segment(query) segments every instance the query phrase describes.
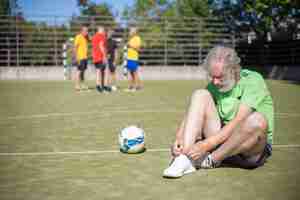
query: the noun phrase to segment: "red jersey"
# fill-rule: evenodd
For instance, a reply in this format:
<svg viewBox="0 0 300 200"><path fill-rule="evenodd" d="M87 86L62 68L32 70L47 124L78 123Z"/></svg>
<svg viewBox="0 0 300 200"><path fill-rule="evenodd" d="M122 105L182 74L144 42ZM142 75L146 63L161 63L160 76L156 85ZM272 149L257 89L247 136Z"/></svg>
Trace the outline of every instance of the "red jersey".
<svg viewBox="0 0 300 200"><path fill-rule="evenodd" d="M97 63L105 61L104 60L104 53L106 53L106 37L105 33L97 33L93 36L92 41L92 51L93 63ZM102 52L100 48L100 45L104 47L103 48L105 52Z"/></svg>

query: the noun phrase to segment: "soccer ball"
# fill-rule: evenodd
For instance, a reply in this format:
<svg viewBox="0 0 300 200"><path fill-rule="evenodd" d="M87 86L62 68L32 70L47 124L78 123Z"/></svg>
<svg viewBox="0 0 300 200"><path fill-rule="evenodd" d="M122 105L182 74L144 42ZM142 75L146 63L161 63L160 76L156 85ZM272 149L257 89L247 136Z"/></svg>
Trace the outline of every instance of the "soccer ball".
<svg viewBox="0 0 300 200"><path fill-rule="evenodd" d="M124 153L129 153L131 154L144 152L145 150L145 145L144 140L145 136L143 129L139 128L135 126L129 126L125 128L121 130L121 131L119 134L119 139L120 151Z"/></svg>

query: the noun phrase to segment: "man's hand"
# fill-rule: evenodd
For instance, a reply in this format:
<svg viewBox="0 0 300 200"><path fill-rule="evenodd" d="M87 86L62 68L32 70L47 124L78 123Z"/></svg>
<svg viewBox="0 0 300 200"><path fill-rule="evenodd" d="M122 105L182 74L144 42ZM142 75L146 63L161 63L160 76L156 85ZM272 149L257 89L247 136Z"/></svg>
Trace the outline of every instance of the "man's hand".
<svg viewBox="0 0 300 200"><path fill-rule="evenodd" d="M203 158L207 153L204 149L203 144L204 143L200 141L196 143L189 148L187 153L186 153L188 157L192 159L193 160L198 160L199 158Z"/></svg>
<svg viewBox="0 0 300 200"><path fill-rule="evenodd" d="M103 58L103 63L106 64L108 63L108 59L106 55L104 55Z"/></svg>
<svg viewBox="0 0 300 200"><path fill-rule="evenodd" d="M173 145L172 150L172 155L175 157L180 155L181 153L182 155L183 149L183 140L179 139L176 139Z"/></svg>

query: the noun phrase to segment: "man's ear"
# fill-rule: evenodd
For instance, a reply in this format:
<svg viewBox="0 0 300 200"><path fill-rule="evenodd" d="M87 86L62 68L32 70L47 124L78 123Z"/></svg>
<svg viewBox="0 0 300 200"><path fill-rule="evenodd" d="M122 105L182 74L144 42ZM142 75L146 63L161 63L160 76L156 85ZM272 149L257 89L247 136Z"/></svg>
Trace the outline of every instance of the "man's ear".
<svg viewBox="0 0 300 200"><path fill-rule="evenodd" d="M240 70L236 69L234 69L232 68L234 75L234 77L237 83L240 79Z"/></svg>

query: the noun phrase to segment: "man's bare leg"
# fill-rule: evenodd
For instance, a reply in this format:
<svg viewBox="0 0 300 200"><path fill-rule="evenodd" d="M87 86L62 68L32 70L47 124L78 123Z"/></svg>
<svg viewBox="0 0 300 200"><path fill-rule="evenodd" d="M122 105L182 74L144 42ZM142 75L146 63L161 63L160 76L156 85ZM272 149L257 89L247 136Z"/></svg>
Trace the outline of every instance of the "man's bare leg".
<svg viewBox="0 0 300 200"><path fill-rule="evenodd" d="M256 158L258 159L264 150L265 146L267 142L267 135L266 135L268 124L267 126L267 121L263 115L257 112L250 115L241 125L239 129L234 132L232 136L231 136L218 148L211 154L211 159L217 163L221 163L225 159L231 156L239 154L243 154L248 157Z"/></svg>
<svg viewBox="0 0 300 200"><path fill-rule="evenodd" d="M116 73L114 72L109 72L108 83L108 85L113 86L117 85L116 84L116 78L117 80L116 75Z"/></svg>
<svg viewBox="0 0 300 200"><path fill-rule="evenodd" d="M202 140L203 138L207 138L217 133L221 128L221 123L212 97L210 93L206 90L198 90L193 93L190 105L187 112L185 122L185 126L183 130L184 146L184 152L187 152L198 140Z"/></svg>
<svg viewBox="0 0 300 200"><path fill-rule="evenodd" d="M101 85L103 88L106 84L106 80L105 77L106 79L105 73L106 75L106 70L105 69L101 69L100 71L101 75Z"/></svg>
<svg viewBox="0 0 300 200"><path fill-rule="evenodd" d="M130 71L129 87L129 89L133 89L135 85L136 80L135 73L135 72Z"/></svg>
<svg viewBox="0 0 300 200"><path fill-rule="evenodd" d="M142 82L139 75L139 71L138 70L133 73L135 73L136 81L136 85L135 85L137 90L144 88L143 87Z"/></svg>
<svg viewBox="0 0 300 200"><path fill-rule="evenodd" d="M75 82L75 89L79 91L81 88L80 89L81 75L81 71L79 70L76 71Z"/></svg>
<svg viewBox="0 0 300 200"><path fill-rule="evenodd" d="M240 153L244 153L250 156L260 154L263 150L266 144L267 140L267 136L266 134L268 125L266 119L261 113L255 112L250 115L243 123L240 128L240 130L235 132L232 136L227 139L225 143L220 146L217 150L212 153L212 157L214 160L221 161L230 156L235 155Z"/></svg>
<svg viewBox="0 0 300 200"><path fill-rule="evenodd" d="M195 168L191 160L186 155L194 145L196 145L197 140L201 140L205 137L209 137L214 134L216 134L221 127L220 119L219 118L212 98L210 94L207 90L198 90L193 93L191 100L190 105L185 117L182 122L176 135L176 139L175 146L177 143L178 138L182 138L183 148L182 153L178 152L172 163L164 172L164 176L173 178L180 177L185 174L195 171ZM172 148L177 152L176 146ZM204 151L202 157L207 153Z"/></svg>
<svg viewBox="0 0 300 200"><path fill-rule="evenodd" d="M102 86L101 84L100 75L101 77L100 73L101 75L101 70L100 69L96 69L96 85L98 86Z"/></svg>

